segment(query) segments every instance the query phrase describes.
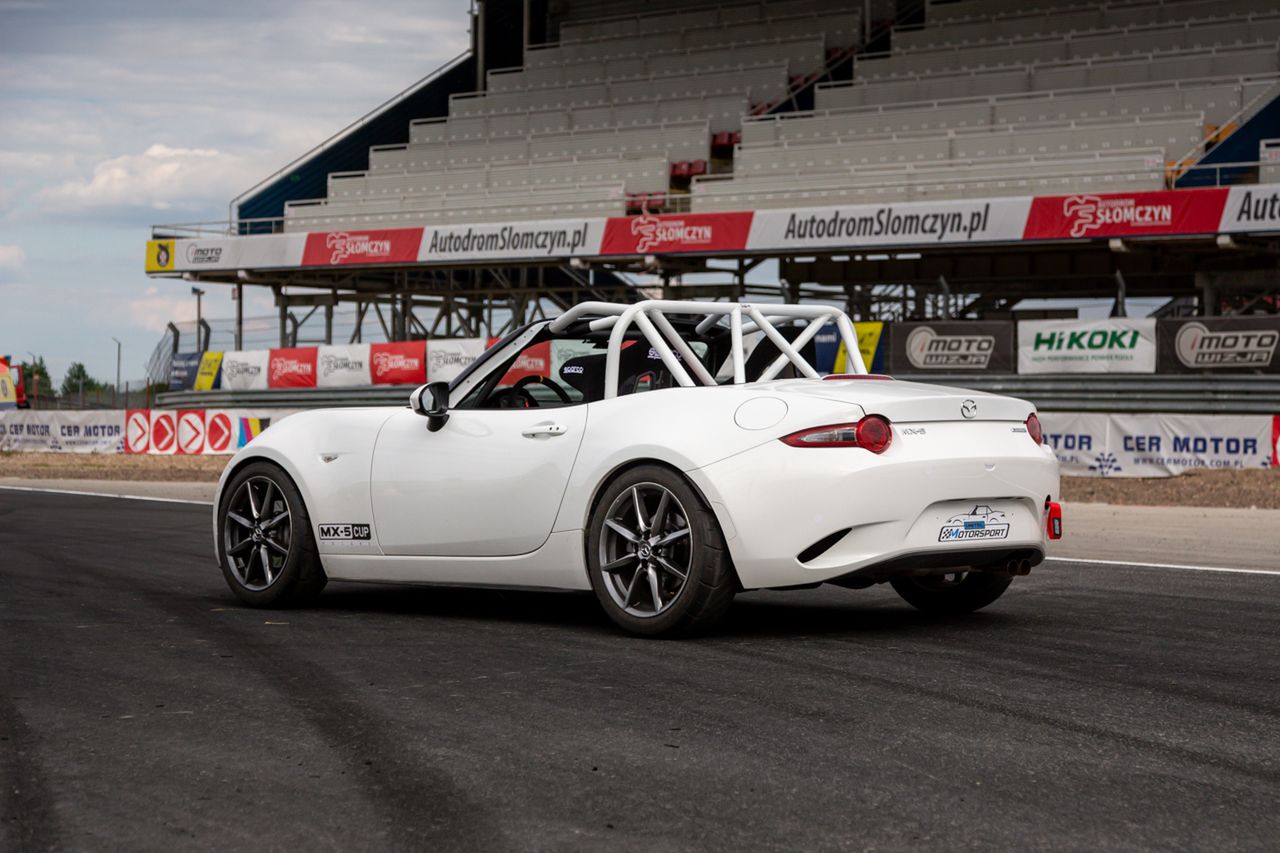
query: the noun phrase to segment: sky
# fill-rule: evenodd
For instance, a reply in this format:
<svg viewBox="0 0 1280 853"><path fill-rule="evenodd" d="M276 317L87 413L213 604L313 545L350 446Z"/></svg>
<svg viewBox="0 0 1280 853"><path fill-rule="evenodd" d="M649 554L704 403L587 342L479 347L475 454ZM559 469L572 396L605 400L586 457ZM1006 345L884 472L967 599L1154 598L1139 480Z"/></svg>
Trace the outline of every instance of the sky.
<svg viewBox="0 0 1280 853"><path fill-rule="evenodd" d="M195 319L195 301L188 282L148 279L143 272L143 249L152 224L226 220L231 199L467 48L469 0L278 0L203 2L180 0L0 0L0 353L26 360L29 351L44 356L56 383L72 361L84 362L93 376L114 381L117 337L122 341L122 378L139 380L167 322ZM230 317L234 311L229 288L210 287L205 298L205 317ZM246 314L271 314L269 295L246 299Z"/></svg>

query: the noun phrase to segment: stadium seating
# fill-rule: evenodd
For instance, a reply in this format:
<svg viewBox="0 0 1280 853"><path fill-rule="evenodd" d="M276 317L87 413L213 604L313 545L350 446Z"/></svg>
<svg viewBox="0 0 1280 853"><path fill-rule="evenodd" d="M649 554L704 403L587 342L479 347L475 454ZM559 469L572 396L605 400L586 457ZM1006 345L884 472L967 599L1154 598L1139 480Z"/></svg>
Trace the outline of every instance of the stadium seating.
<svg viewBox="0 0 1280 853"><path fill-rule="evenodd" d="M1280 93L1280 11L1264 0L1032 0L1014 10L1004 0L961 0L928 4L923 24L892 30L889 52L875 56L861 49L863 3L858 0L649 1L638 14L633 6L598 0L574 0L558 5L550 43L526 48L523 67L488 70L485 91L452 95L447 117L412 121L407 144L372 147L367 171L330 175L327 198L288 205L285 227L294 230L334 225L497 221L671 209L718 210L899 199L1162 187L1207 139L1216 140ZM839 68L853 79L822 81ZM799 92L814 109L797 111Z"/></svg>

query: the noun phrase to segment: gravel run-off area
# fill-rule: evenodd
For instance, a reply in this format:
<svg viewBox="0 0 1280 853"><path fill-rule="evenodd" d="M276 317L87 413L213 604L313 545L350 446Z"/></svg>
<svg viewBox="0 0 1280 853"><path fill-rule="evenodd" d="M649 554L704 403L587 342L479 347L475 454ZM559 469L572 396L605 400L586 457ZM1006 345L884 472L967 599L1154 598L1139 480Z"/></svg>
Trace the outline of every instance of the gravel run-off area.
<svg viewBox="0 0 1280 853"><path fill-rule="evenodd" d="M1192 472L1173 478L1105 478L1063 477L1062 498L1066 502L1148 506L1182 506L1280 509L1280 470L1248 470ZM55 479L92 479L160 482L216 482L229 457L77 454L0 453L0 478Z"/></svg>

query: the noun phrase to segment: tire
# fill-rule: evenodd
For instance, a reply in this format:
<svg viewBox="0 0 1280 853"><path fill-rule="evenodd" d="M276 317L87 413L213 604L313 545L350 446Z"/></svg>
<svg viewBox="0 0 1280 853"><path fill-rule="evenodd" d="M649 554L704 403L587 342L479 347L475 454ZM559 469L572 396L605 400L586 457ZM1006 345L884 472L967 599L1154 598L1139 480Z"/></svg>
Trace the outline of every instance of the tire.
<svg viewBox="0 0 1280 853"><path fill-rule="evenodd" d="M317 552L314 532L300 492L285 472L271 462L254 462L238 471L223 491L218 510L217 552L224 578L234 594L246 604L257 607L293 606L313 601L328 582ZM270 570L263 572L263 559Z"/></svg>
<svg viewBox="0 0 1280 853"><path fill-rule="evenodd" d="M590 518L587 540L587 562L591 585L603 609L616 624L631 633L644 636L677 636L704 630L714 624L727 610L738 588L737 580L718 522L699 494L678 474L662 466L642 465L622 472L605 487Z"/></svg>
<svg viewBox="0 0 1280 853"><path fill-rule="evenodd" d="M895 591L907 602L925 613L942 616L967 614L983 608L997 600L1011 584L1012 577L976 572L918 577L907 577L893 578L890 582Z"/></svg>

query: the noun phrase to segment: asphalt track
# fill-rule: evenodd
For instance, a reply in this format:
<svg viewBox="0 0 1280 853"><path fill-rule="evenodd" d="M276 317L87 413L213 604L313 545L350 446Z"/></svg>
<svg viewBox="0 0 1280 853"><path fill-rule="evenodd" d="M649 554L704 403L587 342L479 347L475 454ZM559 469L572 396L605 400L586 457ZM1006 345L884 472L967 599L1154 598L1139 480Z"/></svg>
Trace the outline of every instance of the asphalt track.
<svg viewBox="0 0 1280 853"><path fill-rule="evenodd" d="M588 598L574 595L332 585L314 609L268 612L240 608L225 588L210 555L207 507L0 490L0 850L59 849L808 849L1276 849L1280 823L1280 577L1055 562L1032 572L988 610L964 620L929 621L884 590L744 594L719 632L693 641L642 641L617 634Z"/></svg>

